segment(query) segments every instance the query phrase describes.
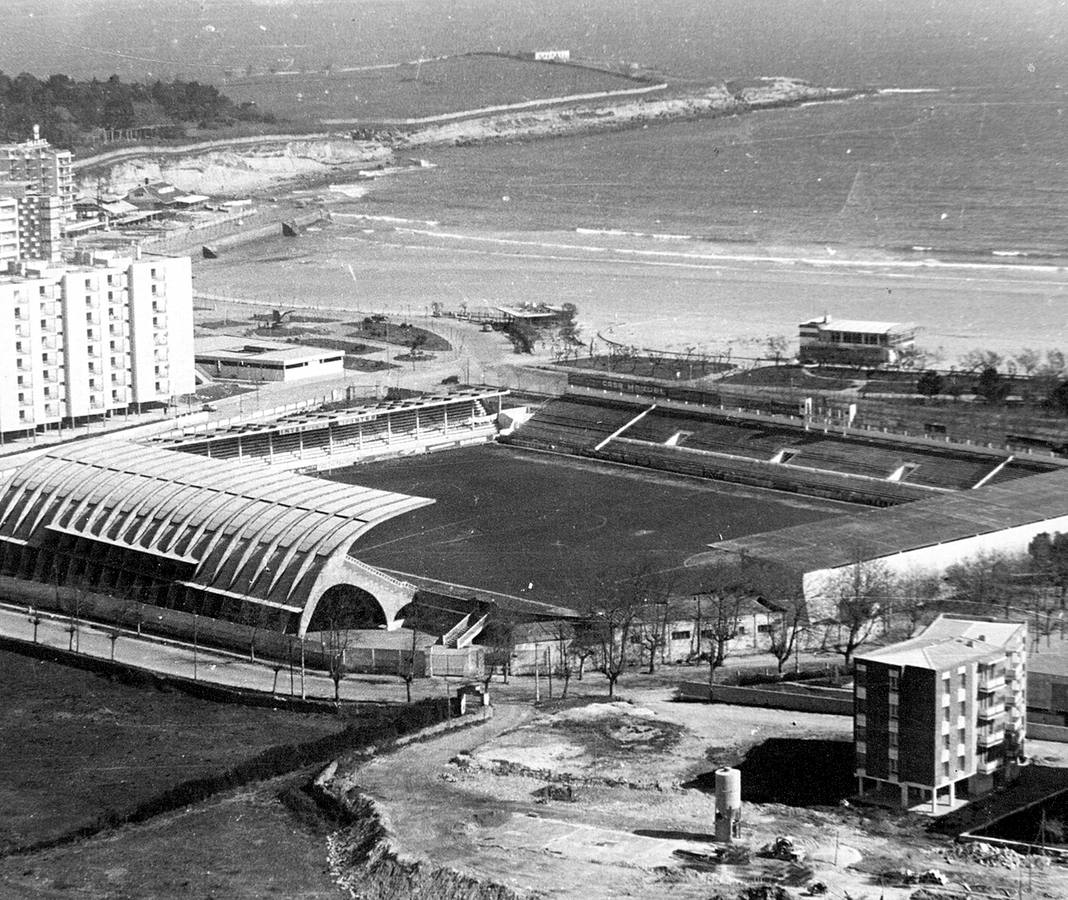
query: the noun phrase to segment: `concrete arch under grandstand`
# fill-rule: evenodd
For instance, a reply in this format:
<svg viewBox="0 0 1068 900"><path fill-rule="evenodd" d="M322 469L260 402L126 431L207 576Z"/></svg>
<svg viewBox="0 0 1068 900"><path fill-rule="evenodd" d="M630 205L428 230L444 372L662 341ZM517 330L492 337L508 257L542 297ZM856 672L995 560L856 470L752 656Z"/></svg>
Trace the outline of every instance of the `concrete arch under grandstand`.
<svg viewBox="0 0 1068 900"><path fill-rule="evenodd" d="M0 575L66 586L301 635L329 620L342 627L398 627L400 611L414 598L415 588L355 559L349 552L354 542L376 524L434 502L404 494L338 484L269 468L204 458L126 442L96 441L43 453L19 468L0 487ZM331 612L316 612L325 596Z"/></svg>

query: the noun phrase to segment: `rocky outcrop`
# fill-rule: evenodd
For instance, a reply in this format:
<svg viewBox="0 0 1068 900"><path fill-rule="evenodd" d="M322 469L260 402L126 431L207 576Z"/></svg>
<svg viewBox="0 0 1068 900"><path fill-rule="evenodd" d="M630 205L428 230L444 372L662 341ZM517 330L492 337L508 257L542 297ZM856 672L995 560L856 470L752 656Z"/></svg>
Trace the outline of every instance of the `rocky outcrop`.
<svg viewBox="0 0 1068 900"><path fill-rule="evenodd" d="M187 147L130 148L77 164L80 188L90 195L102 192L123 194L144 181L167 180L183 190L217 196L240 196L284 181L328 179L332 174L384 161L395 151L411 151L434 146L462 146L498 140L531 139L640 127L659 122L742 113L753 110L848 98L862 91L821 88L790 78L757 78L741 86L715 85L673 94L624 98L458 118L430 125L356 128L349 137L310 136L306 140L290 136L224 140Z"/></svg>
<svg viewBox="0 0 1068 900"><path fill-rule="evenodd" d="M333 172L351 167L382 162L390 157L391 149L379 143L339 139L292 140L283 142L266 140L261 144L202 149L185 153L148 149L143 154L84 169L79 174L79 187L88 194L100 192L123 194L145 181L167 181L187 191L211 195L233 196L267 188L273 184L303 178L326 178Z"/></svg>

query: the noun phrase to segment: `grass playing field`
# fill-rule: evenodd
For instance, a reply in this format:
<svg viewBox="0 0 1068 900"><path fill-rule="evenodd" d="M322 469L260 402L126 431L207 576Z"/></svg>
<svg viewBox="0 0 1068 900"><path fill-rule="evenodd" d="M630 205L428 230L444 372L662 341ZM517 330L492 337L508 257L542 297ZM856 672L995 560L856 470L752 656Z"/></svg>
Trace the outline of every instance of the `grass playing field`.
<svg viewBox="0 0 1068 900"><path fill-rule="evenodd" d="M646 563L671 573L678 594L699 590L708 568L683 568L684 561L722 539L825 518L848 507L843 504L721 484L679 478L491 445L438 454L370 464L335 471L328 478L433 498L436 504L382 524L354 547L355 555L369 564L552 603L578 602L616 579L631 577Z"/></svg>

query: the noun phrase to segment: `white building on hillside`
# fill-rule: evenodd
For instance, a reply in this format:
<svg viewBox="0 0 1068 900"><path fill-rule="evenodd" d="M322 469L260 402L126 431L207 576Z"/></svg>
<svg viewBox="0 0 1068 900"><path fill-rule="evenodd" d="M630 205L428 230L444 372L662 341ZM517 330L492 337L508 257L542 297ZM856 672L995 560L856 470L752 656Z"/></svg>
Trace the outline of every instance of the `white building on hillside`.
<svg viewBox="0 0 1068 900"><path fill-rule="evenodd" d="M0 433L21 433L170 401L174 397L194 390L191 263L189 258L134 259L99 253L84 257L78 265L20 261L0 277Z"/></svg>

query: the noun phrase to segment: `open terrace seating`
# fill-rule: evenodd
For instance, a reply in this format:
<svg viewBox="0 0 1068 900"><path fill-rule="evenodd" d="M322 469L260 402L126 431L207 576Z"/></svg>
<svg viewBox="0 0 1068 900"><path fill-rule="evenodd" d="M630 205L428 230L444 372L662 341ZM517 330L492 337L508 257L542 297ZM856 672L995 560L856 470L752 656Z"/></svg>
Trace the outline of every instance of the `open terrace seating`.
<svg viewBox="0 0 1068 900"><path fill-rule="evenodd" d="M583 402L579 400L564 399L551 402L541 409L510 438L509 442L521 445L568 451L579 451L594 447L602 440L623 426L641 411L641 407L623 406L606 406Z"/></svg>

